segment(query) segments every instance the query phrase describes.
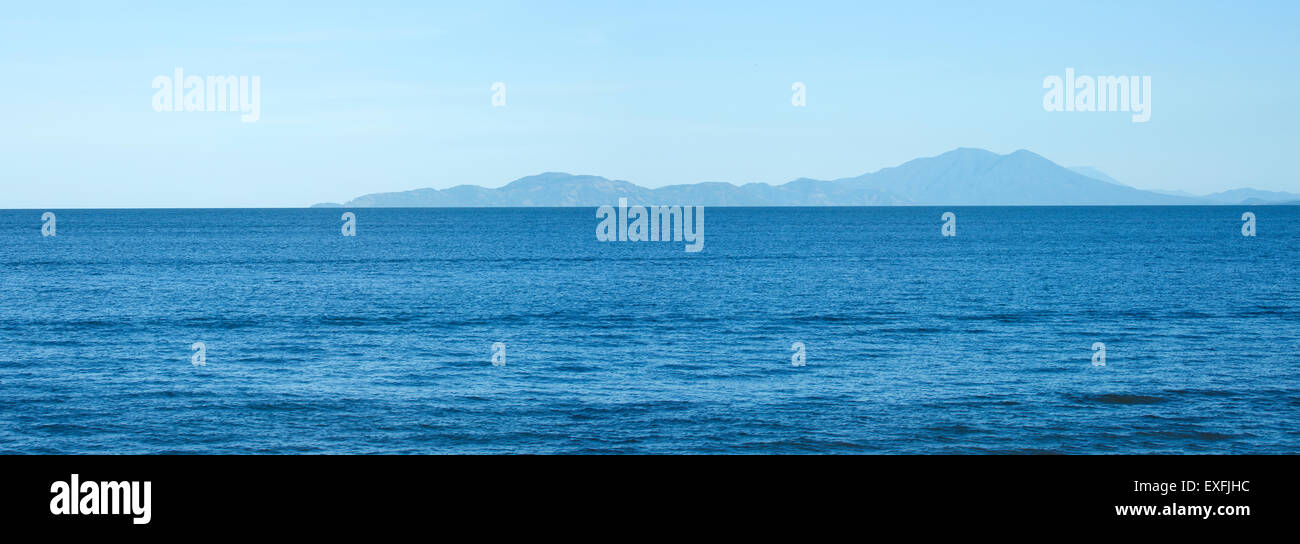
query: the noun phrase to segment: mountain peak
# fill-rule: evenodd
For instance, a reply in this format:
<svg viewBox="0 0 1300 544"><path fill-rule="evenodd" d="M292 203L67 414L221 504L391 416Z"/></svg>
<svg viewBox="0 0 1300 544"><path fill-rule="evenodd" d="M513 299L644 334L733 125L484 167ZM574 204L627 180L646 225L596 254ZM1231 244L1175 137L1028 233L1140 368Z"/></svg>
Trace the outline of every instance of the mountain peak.
<svg viewBox="0 0 1300 544"><path fill-rule="evenodd" d="M1021 159L1048 160L1037 153L1024 149L1018 149L1012 152L1005 154L1000 154L983 148L965 147L960 147L939 155L932 158L944 158L962 160L975 160L990 161L1000 159Z"/></svg>
<svg viewBox="0 0 1300 544"><path fill-rule="evenodd" d="M550 171L537 174L530 175L519 178L511 182L511 184L517 183L522 181L541 182L560 181L578 177L572 174L564 172Z"/></svg>
<svg viewBox="0 0 1300 544"><path fill-rule="evenodd" d="M969 147L960 147L941 154L932 158L972 159L970 158L992 158L1000 156L995 153L986 149Z"/></svg>
<svg viewBox="0 0 1300 544"><path fill-rule="evenodd" d="M598 176L582 175L576 175L564 172L543 172L543 173L522 177L515 180L502 187L503 190L515 188L526 187L567 186L579 183L601 181L609 181L604 178Z"/></svg>

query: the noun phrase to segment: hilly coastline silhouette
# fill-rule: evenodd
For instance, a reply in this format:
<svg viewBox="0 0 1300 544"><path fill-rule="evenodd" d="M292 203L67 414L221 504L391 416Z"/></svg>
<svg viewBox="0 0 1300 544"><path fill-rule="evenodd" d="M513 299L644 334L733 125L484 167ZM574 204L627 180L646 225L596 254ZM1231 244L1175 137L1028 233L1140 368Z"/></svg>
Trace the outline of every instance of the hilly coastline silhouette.
<svg viewBox="0 0 1300 544"><path fill-rule="evenodd" d="M741 185L719 182L673 185L651 189L628 182L597 176L550 172L524 177L499 188L462 185L440 190L431 188L363 195L344 204L324 203L317 207L530 207L601 206L626 198L630 204L651 205L740 206L827 206L938 205L986 206L1005 205L1173 205L1282 203L1300 200L1296 194L1240 189L1201 197L1142 190L1123 185L1101 171L1088 167L1067 168L1026 149L1003 155L977 148L961 148L933 157L920 158L860 176L830 180L801 178L783 184L749 183Z"/></svg>

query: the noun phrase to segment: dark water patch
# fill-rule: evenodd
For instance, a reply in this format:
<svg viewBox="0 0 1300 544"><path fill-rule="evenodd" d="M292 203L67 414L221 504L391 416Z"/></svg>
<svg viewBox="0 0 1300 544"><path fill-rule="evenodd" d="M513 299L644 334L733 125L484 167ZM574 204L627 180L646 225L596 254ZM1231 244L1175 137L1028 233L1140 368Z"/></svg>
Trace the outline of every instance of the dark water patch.
<svg viewBox="0 0 1300 544"><path fill-rule="evenodd" d="M396 314L392 315L332 315L320 316L308 319L311 323L328 326L365 326L388 325L398 325L407 323L423 317L417 314Z"/></svg>
<svg viewBox="0 0 1300 544"><path fill-rule="evenodd" d="M465 318L440 319L436 318L431 320L431 325L441 325L451 327L484 326L501 326L531 324L538 322L554 323L566 327L580 325L601 324L605 325L625 323L651 325L655 323L671 323L700 321L705 322L719 320L712 318L683 317L676 319L669 319L632 314L602 314L565 310L551 312L517 313L494 315L487 315Z"/></svg>
<svg viewBox="0 0 1300 544"><path fill-rule="evenodd" d="M1147 430L1134 433L1136 435L1157 438L1177 440L1187 440L1207 442L1230 440L1239 437L1232 435L1212 432L1198 431L1166 430Z"/></svg>
<svg viewBox="0 0 1300 544"><path fill-rule="evenodd" d="M962 314L949 317L952 319L970 321L991 321L1010 324L1023 323L1029 322L1047 317L1048 313L1040 312L1008 313L1002 312L1001 313L979 314Z"/></svg>
<svg viewBox="0 0 1300 544"><path fill-rule="evenodd" d="M1133 394L1111 394L1072 395L1072 400L1091 403L1118 405L1145 405L1167 403L1169 399L1160 396Z"/></svg>
<svg viewBox="0 0 1300 544"><path fill-rule="evenodd" d="M119 328L133 326L129 322L122 320L92 319L70 319L66 320L34 320L23 322L15 322L10 327L16 330L22 328L49 329L89 330Z"/></svg>
<svg viewBox="0 0 1300 544"><path fill-rule="evenodd" d="M1233 315L1237 317L1268 317L1272 316L1293 317L1300 317L1300 312L1294 307L1271 305L1257 305L1253 308L1243 309Z"/></svg>
<svg viewBox="0 0 1300 544"><path fill-rule="evenodd" d="M550 370L560 373L583 374L589 373L601 370L601 367L596 365L580 364L567 363L549 367Z"/></svg>
<svg viewBox="0 0 1300 544"><path fill-rule="evenodd" d="M1203 312L1191 310L1180 310L1176 311L1168 312L1169 317L1179 319L1209 319L1217 317L1211 314Z"/></svg>
<svg viewBox="0 0 1300 544"><path fill-rule="evenodd" d="M241 405L230 407L236 409L243 408L254 413L265 412L269 413L284 412L338 412L350 406L354 407L364 404L356 401L306 398L299 400L263 400L247 402Z"/></svg>
<svg viewBox="0 0 1300 544"><path fill-rule="evenodd" d="M1144 320L1153 318L1156 316L1155 312L1143 310L1123 310L1111 314L1094 312L1094 315L1105 317L1116 317L1125 319Z"/></svg>
<svg viewBox="0 0 1300 544"><path fill-rule="evenodd" d="M802 323L819 323L826 322L830 323L843 322L859 322L865 320L864 316L826 314L828 315L800 315L787 318L787 321Z"/></svg>
<svg viewBox="0 0 1300 544"><path fill-rule="evenodd" d="M981 429L967 425L961 424L950 424L948 425L937 425L925 427L924 429L930 431L942 434L959 435L964 435L982 433L987 432Z"/></svg>
<svg viewBox="0 0 1300 544"><path fill-rule="evenodd" d="M173 390L152 390L132 391L128 390L124 392L124 396L129 399L147 400L152 399L168 399L177 397L182 395L183 393Z"/></svg>

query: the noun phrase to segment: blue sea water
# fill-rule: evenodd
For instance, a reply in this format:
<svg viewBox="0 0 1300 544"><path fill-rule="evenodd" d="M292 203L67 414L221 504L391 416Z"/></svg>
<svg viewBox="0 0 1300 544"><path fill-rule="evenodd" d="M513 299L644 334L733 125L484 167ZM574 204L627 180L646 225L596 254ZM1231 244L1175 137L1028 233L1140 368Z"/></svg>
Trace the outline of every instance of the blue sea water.
<svg viewBox="0 0 1300 544"><path fill-rule="evenodd" d="M683 243L597 243L593 209L357 209L357 237L341 236L340 210L57 210L57 237L41 237L41 210L0 211L0 453L1297 453L1300 440L1300 207L1253 207L707 208L704 251L685 253ZM940 214L956 212L958 237L940 237ZM1243 211L1258 215L1258 236L1241 236ZM194 342L206 343L206 367L190 364ZM1106 343L1106 367L1092 365L1093 342ZM794 342L806 345L807 366L791 366ZM506 344L506 366L490 364L495 342Z"/></svg>

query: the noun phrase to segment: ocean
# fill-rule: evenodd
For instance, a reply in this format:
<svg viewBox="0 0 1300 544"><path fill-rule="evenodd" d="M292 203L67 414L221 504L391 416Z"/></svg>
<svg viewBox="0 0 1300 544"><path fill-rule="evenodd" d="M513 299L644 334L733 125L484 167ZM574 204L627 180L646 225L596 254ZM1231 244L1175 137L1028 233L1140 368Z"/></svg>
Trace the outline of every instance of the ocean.
<svg viewBox="0 0 1300 544"><path fill-rule="evenodd" d="M594 208L56 210L56 236L42 237L42 210L0 210L0 452L14 454L91 453L550 453L1293 454L1300 444L1300 206L1207 207L1003 207L707 208L702 252L686 252L682 242L598 242ZM941 236L941 214L956 214L956 237ZM356 212L356 236L342 236L342 212ZM1257 236L1241 235L1246 210L1257 215Z"/></svg>

